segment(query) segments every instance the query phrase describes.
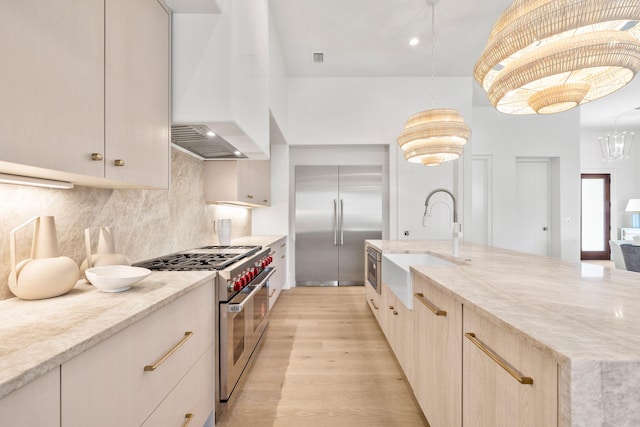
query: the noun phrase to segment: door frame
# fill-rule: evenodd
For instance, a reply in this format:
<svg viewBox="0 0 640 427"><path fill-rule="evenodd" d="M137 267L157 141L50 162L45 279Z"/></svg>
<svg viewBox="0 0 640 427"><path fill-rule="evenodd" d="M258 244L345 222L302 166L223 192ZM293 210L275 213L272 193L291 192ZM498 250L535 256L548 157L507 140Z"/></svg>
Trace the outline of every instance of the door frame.
<svg viewBox="0 0 640 427"><path fill-rule="evenodd" d="M582 227L580 227L580 260L611 260L611 251L609 243L611 239L611 208L612 204L611 199L611 184L612 178L610 173L581 173L581 193L582 191L582 181L585 179L605 179L605 188L604 195L605 199L604 208L604 222L603 229L605 241L603 246L606 250L602 251L582 251ZM581 196L580 211L581 225L582 223L582 198Z"/></svg>

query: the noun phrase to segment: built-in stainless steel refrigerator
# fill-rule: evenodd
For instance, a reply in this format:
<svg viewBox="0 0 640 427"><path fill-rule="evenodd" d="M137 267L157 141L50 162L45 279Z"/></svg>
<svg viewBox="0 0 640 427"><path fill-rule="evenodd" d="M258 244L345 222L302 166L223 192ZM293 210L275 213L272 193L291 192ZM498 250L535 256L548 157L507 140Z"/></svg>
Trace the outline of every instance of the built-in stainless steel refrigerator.
<svg viewBox="0 0 640 427"><path fill-rule="evenodd" d="M382 239L383 196L383 178L381 166L304 166L295 166L295 265L296 285L362 285L364 281L364 239Z"/></svg>

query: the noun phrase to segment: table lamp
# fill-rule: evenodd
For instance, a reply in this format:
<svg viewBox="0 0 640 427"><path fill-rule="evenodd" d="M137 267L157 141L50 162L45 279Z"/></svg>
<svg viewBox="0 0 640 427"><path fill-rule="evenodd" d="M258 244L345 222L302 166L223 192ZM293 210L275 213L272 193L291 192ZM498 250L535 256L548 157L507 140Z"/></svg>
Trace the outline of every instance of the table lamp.
<svg viewBox="0 0 640 427"><path fill-rule="evenodd" d="M632 217L632 228L640 228L640 199L630 199L626 207L625 212L633 212Z"/></svg>

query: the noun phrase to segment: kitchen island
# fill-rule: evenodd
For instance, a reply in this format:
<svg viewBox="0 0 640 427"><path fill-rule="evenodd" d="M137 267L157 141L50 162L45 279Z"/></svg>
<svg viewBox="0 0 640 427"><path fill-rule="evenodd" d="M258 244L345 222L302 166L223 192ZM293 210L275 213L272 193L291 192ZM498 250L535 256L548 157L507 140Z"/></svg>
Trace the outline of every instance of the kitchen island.
<svg viewBox="0 0 640 427"><path fill-rule="evenodd" d="M0 423L14 419L1 398L11 398L14 393L44 377L51 378L51 407L59 412L62 401L63 425L75 425L65 423L65 406L71 408L80 400L77 394L69 401L64 395L73 391L73 382L77 379L84 391L82 396L93 402L99 401L100 397L90 391L92 387L100 388L100 384L92 384L91 375L102 372L106 376L113 369L121 375L125 373L129 361L136 360L135 370L143 374L144 364L154 360L168 350L175 341L175 336L168 336L171 328L162 325L163 332L152 329L163 319L177 325L184 318L189 327L199 328L185 347L190 354L175 357L156 378L170 377L176 383L196 361L211 372L212 362L203 363L211 356L213 304L212 294L215 272L182 271L178 272L155 272L126 291L118 293L103 293L81 279L70 292L62 296L43 300L26 301L15 298L0 301L0 405ZM132 398L132 404L146 408L139 418L144 421L157 406L159 402L146 402L146 397L137 402ZM78 362L92 353L105 364L94 365L89 371L78 367ZM115 414L122 390L101 390L101 392L114 398L106 402ZM149 350L153 347L153 354L142 354L145 362L139 366L135 352L137 343ZM39 410L36 394L26 394L25 408L34 407L33 414ZM130 339L125 344L117 339L129 333ZM133 411L125 411L129 421L134 420ZM209 412L198 415L208 417L213 400L208 401ZM135 333L132 328L142 325L146 328ZM45 425L60 425L49 419ZM19 412L12 401L11 411ZM179 303L188 307L177 310ZM108 423L110 419L106 418L100 423ZM158 399L165 399L165 391ZM90 425L97 425L88 420L84 420ZM111 351L115 352L113 357L107 355ZM212 389L212 377L208 387ZM130 390L135 394L142 390ZM74 407L73 412L82 413Z"/></svg>
<svg viewBox="0 0 640 427"><path fill-rule="evenodd" d="M461 306L461 324L463 328L458 334L467 357L474 345L464 333L469 333L468 320L476 317L523 343L521 347L537 352L554 363L557 388L557 420L558 426L640 426L640 302L640 274L632 272L609 269L592 264L567 262L563 260L472 244L462 245L460 258L452 258L450 242L389 241L371 240L366 242L383 253L430 253L453 262L452 266L412 266L413 282L421 281ZM470 377L476 374L466 359L461 375ZM520 387L538 387L543 383L534 377L534 384ZM469 391L465 389L463 401L467 404ZM462 388L468 386L463 377Z"/></svg>

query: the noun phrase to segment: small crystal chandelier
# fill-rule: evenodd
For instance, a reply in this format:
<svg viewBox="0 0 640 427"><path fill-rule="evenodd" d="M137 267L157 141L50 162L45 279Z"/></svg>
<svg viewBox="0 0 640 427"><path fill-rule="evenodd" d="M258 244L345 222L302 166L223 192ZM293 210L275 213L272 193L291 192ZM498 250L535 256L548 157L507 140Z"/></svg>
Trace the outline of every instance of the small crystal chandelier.
<svg viewBox="0 0 640 427"><path fill-rule="evenodd" d="M616 131L605 136L598 137L602 155L602 159L607 162L621 160L628 158L630 154L632 139L635 132L618 132Z"/></svg>
<svg viewBox="0 0 640 427"><path fill-rule="evenodd" d="M487 45L476 64L474 70L475 79L486 91L491 102L498 111L509 114L545 114L561 112L612 93L629 83L640 69L640 0L515 0L500 17L491 31Z"/></svg>
<svg viewBox="0 0 640 427"><path fill-rule="evenodd" d="M405 158L410 162L419 163L428 166L436 166L448 161L456 159L462 154L463 146L469 139L471 132L461 115L455 109L434 108L435 64L435 4L439 0L426 0L427 4L431 4L432 14L432 83L431 91L432 106L430 110L423 111L410 116L398 138L398 143L403 150Z"/></svg>

